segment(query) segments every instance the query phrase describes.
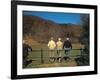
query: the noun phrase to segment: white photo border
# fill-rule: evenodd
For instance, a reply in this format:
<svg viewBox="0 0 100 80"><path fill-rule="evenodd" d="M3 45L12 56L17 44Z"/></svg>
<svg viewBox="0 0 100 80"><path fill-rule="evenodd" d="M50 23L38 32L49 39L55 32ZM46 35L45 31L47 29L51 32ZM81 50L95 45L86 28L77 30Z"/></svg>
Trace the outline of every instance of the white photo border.
<svg viewBox="0 0 100 80"><path fill-rule="evenodd" d="M18 24L17 29L18 27L17 31L18 35L17 33L18 37L17 40L18 46L17 44L18 50L17 48L18 52L17 50L18 54L17 56L18 64L18 75L25 74L23 75L30 74L41 74L52 73L71 72L86 71L93 71L94 69L94 25L93 27L94 23L94 10L86 9L69 8L63 8L53 7L37 6L32 6L18 5L17 8L18 6L17 10L18 8L17 12L18 10L17 16ZM90 16L90 43L93 43L91 44L90 45L90 59L89 57L90 61L90 66L85 66L69 67L60 67L56 68L58 67L54 68L39 68L27 69L23 69L22 66L22 49L23 51L22 46L22 35L23 31L22 33L23 29L22 30L23 26L23 18L22 20L23 14L22 16L23 12L24 11L43 11L47 12L45 11L53 12L57 12L72 13L78 13L89 14Z"/></svg>

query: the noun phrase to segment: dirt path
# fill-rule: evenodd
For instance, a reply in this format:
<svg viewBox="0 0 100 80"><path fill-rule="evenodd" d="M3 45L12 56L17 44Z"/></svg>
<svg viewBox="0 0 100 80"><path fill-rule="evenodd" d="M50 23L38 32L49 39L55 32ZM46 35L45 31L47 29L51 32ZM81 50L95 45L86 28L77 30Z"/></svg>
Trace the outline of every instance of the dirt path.
<svg viewBox="0 0 100 80"><path fill-rule="evenodd" d="M69 67L73 66L77 66L77 64L75 60L71 59L72 60L65 61L58 63L60 62L57 62L46 64L39 65L39 67L66 67L71 66Z"/></svg>

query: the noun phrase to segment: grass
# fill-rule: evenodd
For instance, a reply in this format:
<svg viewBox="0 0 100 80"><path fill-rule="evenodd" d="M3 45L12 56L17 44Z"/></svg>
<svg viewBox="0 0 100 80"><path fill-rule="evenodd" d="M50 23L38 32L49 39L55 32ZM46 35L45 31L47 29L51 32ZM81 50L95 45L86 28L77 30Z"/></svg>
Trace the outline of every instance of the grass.
<svg viewBox="0 0 100 80"><path fill-rule="evenodd" d="M30 64L25 68L36 68L49 67L55 67L59 66L57 67L68 66L77 66L77 64L73 58L71 61L66 62L64 61L60 63L56 62L53 63L49 62L49 51L47 50L49 50L46 44L39 44L37 45L31 45L33 50L33 52L30 52L28 58L33 60L31 64ZM72 50L71 52L71 56L75 56L80 55L80 50ZM73 49L79 49L84 46L81 46L83 45L78 44L73 44L72 47L73 45ZM43 51L43 58L44 64L41 64L41 51L40 51L42 47ZM64 55L65 57L64 51L61 52L63 57ZM55 56L57 56L57 52L55 50Z"/></svg>

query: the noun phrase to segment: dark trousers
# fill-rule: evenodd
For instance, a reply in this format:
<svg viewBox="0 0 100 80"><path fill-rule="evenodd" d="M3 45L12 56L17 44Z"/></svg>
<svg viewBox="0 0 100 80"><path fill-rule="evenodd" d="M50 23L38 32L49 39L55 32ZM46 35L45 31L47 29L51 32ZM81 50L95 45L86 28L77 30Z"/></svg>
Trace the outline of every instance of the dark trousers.
<svg viewBox="0 0 100 80"><path fill-rule="evenodd" d="M71 55L71 48L65 48L64 54L65 52L65 58L70 58L71 57L70 53Z"/></svg>

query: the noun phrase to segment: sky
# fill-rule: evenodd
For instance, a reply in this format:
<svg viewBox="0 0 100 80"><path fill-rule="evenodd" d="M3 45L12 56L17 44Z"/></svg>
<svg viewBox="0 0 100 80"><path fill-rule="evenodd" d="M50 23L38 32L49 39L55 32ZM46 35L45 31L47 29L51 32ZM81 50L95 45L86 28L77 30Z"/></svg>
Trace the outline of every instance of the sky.
<svg viewBox="0 0 100 80"><path fill-rule="evenodd" d="M55 12L47 12L33 11L23 11L23 14L26 15L37 16L47 20L50 20L60 24L66 24L70 23L75 24L80 24L80 15L82 14L74 13L69 13Z"/></svg>

